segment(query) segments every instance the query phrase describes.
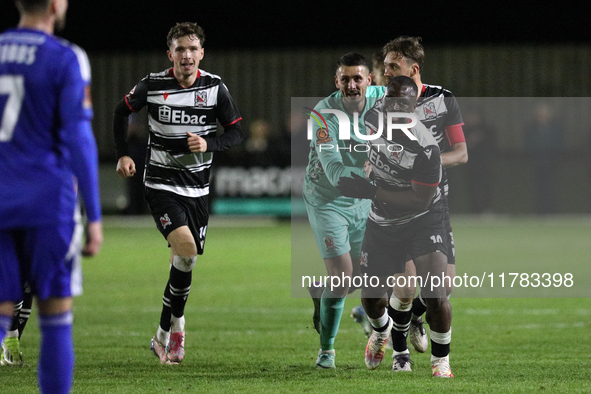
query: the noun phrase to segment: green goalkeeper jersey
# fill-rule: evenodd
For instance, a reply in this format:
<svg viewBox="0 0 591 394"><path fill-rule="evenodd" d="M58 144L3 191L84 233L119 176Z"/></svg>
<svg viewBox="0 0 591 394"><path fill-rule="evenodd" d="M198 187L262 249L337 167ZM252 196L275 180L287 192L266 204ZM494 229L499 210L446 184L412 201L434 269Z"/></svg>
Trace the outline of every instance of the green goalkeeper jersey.
<svg viewBox="0 0 591 394"><path fill-rule="evenodd" d="M328 130L323 126L321 127L314 121L314 132L310 144L311 148L304 183L303 196L307 204L314 206L320 206L330 203L343 207L348 207L359 204L368 204L369 200L362 200L342 196L340 192L336 187L340 177L349 176L353 172L361 176L365 176L363 166L368 156L364 145L365 141L356 136L353 128L354 118L353 114L349 114L343 107L341 91L337 91L318 103L314 110L322 115L326 122ZM364 116L367 111L372 108L376 101L385 94L385 86L367 86L365 105L362 112L358 114L357 123L359 133L365 135ZM339 140L339 121L336 115L327 113L322 113L320 109L338 109L349 117L350 140Z"/></svg>

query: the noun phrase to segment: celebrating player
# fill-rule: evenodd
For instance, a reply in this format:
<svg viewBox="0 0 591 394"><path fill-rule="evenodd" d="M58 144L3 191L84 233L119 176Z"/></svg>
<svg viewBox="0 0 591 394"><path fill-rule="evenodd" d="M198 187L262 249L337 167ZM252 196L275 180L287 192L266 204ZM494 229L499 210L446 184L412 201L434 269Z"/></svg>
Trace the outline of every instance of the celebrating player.
<svg viewBox="0 0 591 394"><path fill-rule="evenodd" d="M338 186L344 196L369 199L373 202L363 242L361 264L363 274L381 279L377 286L367 286L362 289L362 302L374 331L369 340L365 355L366 366L374 370L382 361L391 330L397 321L388 316L387 308L388 300L385 286L388 282L388 277L405 272L407 254L413 259L416 265L423 297L427 305L427 320L431 329L433 377L452 377L448 356L451 336L451 309L444 285L433 286L427 278L444 275L447 268L447 234L444 226L443 215L444 208L439 187L442 172L439 147L430 132L419 122L408 130L415 137L414 141L401 130L394 129L391 137L382 131L387 121L385 117L387 112L414 113L418 89L413 80L405 76L397 76L389 80L385 98L378 101L365 117L366 126L373 134L383 132L379 138L368 141L369 149L368 155L375 178L375 186L353 173L353 178L341 177ZM397 338L394 338L394 370L410 370L408 353L398 352ZM397 310L398 299L393 297L389 303Z"/></svg>
<svg viewBox="0 0 591 394"><path fill-rule="evenodd" d="M0 95L7 99L0 101L0 212L0 289L0 340L11 326L14 303L23 299L22 284L27 281L37 299L38 319L42 338L38 366L38 376L41 393L68 393L73 381L74 357L72 338L72 296L77 293L74 263L78 249L71 246L75 241L75 217L78 187L83 197L88 217L88 237L86 249L92 255L97 254L103 239L99 195L97 149L91 127L92 107L90 97L90 69L87 56L82 49L64 40L55 38L52 34L64 26L68 0L16 0L21 17L18 28L6 31L0 37Z"/></svg>
<svg viewBox="0 0 591 394"><path fill-rule="evenodd" d="M384 46L383 50L385 70L384 75L389 78L400 75L408 76L418 85L419 93L415 112L421 122L426 126L436 139L440 148L443 171L440 187L445 210L444 215L445 224L448 234L449 250L447 275L452 281L455 274L455 248L453 235L449 217L448 196L449 187L445 169L454 166L466 163L468 159L467 148L462 128L463 122L456 99L451 92L439 86L425 84L421 83L421 73L424 61L424 50L422 46L420 37L401 36L391 41ZM425 303L420 295L412 301L416 290L413 285L405 288L397 288L394 293L395 303L399 308L396 313L389 305L388 310L397 320L392 333L393 337L405 338L408 332L412 344L417 351L426 352L428 345L428 340L421 316L425 311ZM416 270L411 259L407 264L407 276L415 276ZM363 322L363 317L354 309L353 315L357 321ZM446 281L448 297L452 290L451 281ZM402 344L402 340L397 343Z"/></svg>
<svg viewBox="0 0 591 394"><path fill-rule="evenodd" d="M168 57L174 66L159 73L150 74L139 82L116 107L114 115L114 133L118 160L117 171L124 179L135 175L135 164L129 155L126 139L126 131L130 114L148 105L150 141L144 179L147 200L158 229L171 247L170 272L163 296L163 306L159 326L150 347L163 364L180 363L184 357L185 322L184 313L185 304L191 288L192 272L197 260L197 255L203 254L209 214L208 210L209 176L214 152L226 150L242 141L241 117L226 87L218 76L197 68L204 55L203 45L205 38L202 28L194 23L177 23L167 35ZM224 134L216 137L216 120L224 126Z"/></svg>
<svg viewBox="0 0 591 394"><path fill-rule="evenodd" d="M446 228L449 254L448 259L447 276L453 280L455 273L455 245L449 216L448 195L449 186L445 168L447 168L466 163L468 159L467 148L462 128L463 122L457 101L451 92L439 86L425 84L421 83L421 72L424 61L424 50L422 46L420 37L401 36L389 42L383 47L385 70L385 76L389 78L400 75L408 76L417 84L419 93L415 112L420 120L434 136L440 148L443 171L440 186L444 211L444 222ZM406 331L410 328L409 334L411 342L417 351L423 352L427 351L428 342L425 330L422 325L421 315L425 312L426 306L424 300L420 295L411 302L415 289L411 285L405 289L397 288L393 296L398 297L400 302L393 336L401 338L406 336ZM412 261L408 261L406 273L411 277L417 272ZM451 280L446 281L448 298L452 290ZM395 314L391 308L390 313Z"/></svg>
<svg viewBox="0 0 591 394"><path fill-rule="evenodd" d="M367 156L363 149L345 149L357 144L363 145L365 141L356 137L353 131L355 112L358 116L356 127L364 134L363 115L385 91L384 87L370 86L371 82L369 64L363 56L355 53L349 53L338 59L335 80L335 85L339 90L318 104L314 111L319 114L322 109L337 109L348 115L351 134L351 140L339 140L339 119L329 114L323 114L328 128L322 127L318 128L311 142L311 150L304 183L304 198L310 223L319 249L329 276L347 277L351 278L359 269L360 250L370 202L342 196L336 187L340 177L347 176L352 172L359 175L364 175L364 166ZM350 289L345 280L340 287L331 289L318 287L309 288L315 304L314 324L320 335L321 348L316 363L320 368L335 368L334 342L340 322L346 296Z"/></svg>

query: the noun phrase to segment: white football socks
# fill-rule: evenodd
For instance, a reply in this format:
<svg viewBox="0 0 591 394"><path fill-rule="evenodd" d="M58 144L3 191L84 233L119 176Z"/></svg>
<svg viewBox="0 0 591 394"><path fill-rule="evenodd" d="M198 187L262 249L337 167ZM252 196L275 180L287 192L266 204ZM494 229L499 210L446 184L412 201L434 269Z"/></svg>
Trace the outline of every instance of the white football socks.
<svg viewBox="0 0 591 394"><path fill-rule="evenodd" d="M185 320L184 316L182 316L178 318L173 315L171 318L171 332L184 332L185 324Z"/></svg>

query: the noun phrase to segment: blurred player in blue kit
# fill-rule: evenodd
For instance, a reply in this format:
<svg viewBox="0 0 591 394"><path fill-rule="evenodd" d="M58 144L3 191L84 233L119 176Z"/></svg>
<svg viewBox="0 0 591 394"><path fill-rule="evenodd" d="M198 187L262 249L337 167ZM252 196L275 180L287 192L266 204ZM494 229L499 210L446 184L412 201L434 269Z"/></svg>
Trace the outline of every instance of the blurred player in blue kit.
<svg viewBox="0 0 591 394"><path fill-rule="evenodd" d="M53 36L53 32L64 27L68 0L16 0L21 17L19 26L0 35L0 185L0 251L0 339L4 338L12 322L14 303L23 299L23 282L28 282L37 301L41 341L38 368L38 379L42 393L68 393L73 381L74 355L72 339L72 298L79 290L73 289L78 280L72 277L74 261L79 251L73 244L77 198L77 189L82 194L88 218L86 251L90 254L97 254L103 239L99 196L97 147L91 130L92 107L90 96L90 66L85 52L77 46Z"/></svg>
<svg viewBox="0 0 591 394"><path fill-rule="evenodd" d="M199 64L204 55L205 36L201 27L195 23L186 22L176 24L167 35L168 57L174 66L161 72L150 74L139 82L119 103L115 110L113 127L118 161L117 172L123 179L135 176L136 166L130 155L127 140L128 119L131 114L148 106L150 141L144 177L145 196L158 229L167 241L171 249L169 278L165 288L159 326L151 342L151 348L162 364L178 364L184 359L185 327L184 309L191 287L193 269L197 262L197 255L203 255L209 216L208 198L210 170L215 152L224 151L242 142L241 117L226 86L218 76L199 69ZM224 133L216 137L217 121L224 127Z"/></svg>
<svg viewBox="0 0 591 394"><path fill-rule="evenodd" d="M23 359L23 354L20 350L20 343L22 335L32 312L33 296L29 282L23 283L23 297L21 301L14 303L14 314L12 324L1 344L2 352L0 355L0 366L14 366L18 367L26 365ZM73 254L72 263L72 295L75 296L82 294L82 256L91 257L95 255L97 251L91 250L92 246L90 244L82 245L83 241L84 226L80 212L79 207L77 207L75 218L76 225L70 246L69 253Z"/></svg>

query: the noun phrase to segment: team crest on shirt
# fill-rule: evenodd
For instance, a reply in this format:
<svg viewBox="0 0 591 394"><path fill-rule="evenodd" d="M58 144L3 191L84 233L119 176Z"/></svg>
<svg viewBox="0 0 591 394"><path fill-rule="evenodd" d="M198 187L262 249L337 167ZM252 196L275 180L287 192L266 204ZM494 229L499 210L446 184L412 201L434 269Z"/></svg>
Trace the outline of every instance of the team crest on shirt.
<svg viewBox="0 0 591 394"><path fill-rule="evenodd" d="M329 237L325 237L324 240L326 250L332 250L336 249L336 248L333 236L327 236Z"/></svg>
<svg viewBox="0 0 591 394"><path fill-rule="evenodd" d="M172 224L172 223L167 213L160 218L161 225L164 230L167 226Z"/></svg>
<svg viewBox="0 0 591 394"><path fill-rule="evenodd" d="M195 106L200 107L202 107L206 105L207 103L207 91L203 90L199 91L196 91L195 94Z"/></svg>
<svg viewBox="0 0 591 394"><path fill-rule="evenodd" d="M360 265L366 267L367 267L368 253L366 252L362 252L360 258Z"/></svg>
<svg viewBox="0 0 591 394"><path fill-rule="evenodd" d="M399 145L395 145L393 150L390 153L391 159L396 163L400 163L404 155L404 151L403 147Z"/></svg>
<svg viewBox="0 0 591 394"><path fill-rule="evenodd" d="M437 117L437 115L435 107L435 103L431 101L424 106L423 107L425 119L433 119Z"/></svg>
<svg viewBox="0 0 591 394"><path fill-rule="evenodd" d="M327 143L332 141L333 139L329 137L328 131L324 128L319 128L316 132L317 141L317 145Z"/></svg>

